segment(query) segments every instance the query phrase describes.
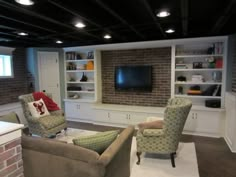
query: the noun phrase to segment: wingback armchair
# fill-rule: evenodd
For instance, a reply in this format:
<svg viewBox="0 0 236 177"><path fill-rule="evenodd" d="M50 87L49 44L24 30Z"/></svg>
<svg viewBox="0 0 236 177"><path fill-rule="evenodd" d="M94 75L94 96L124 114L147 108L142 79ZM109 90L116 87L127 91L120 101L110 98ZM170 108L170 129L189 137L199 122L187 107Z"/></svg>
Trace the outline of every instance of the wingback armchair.
<svg viewBox="0 0 236 177"><path fill-rule="evenodd" d="M32 134L38 135L42 137L49 137L53 135L54 135L62 130L67 128L67 124L62 111L61 110L53 111L49 111L50 115L44 117L36 118L32 117L31 112L30 114L28 103L31 102L35 101L33 95L34 94L27 94L19 96L19 99L21 103L23 110L24 115L28 123L29 133ZM52 95L48 93L44 93L49 97L52 98Z"/></svg>
<svg viewBox="0 0 236 177"><path fill-rule="evenodd" d="M175 167L175 163L174 158L175 157L178 146L183 129L190 110L192 105L192 103L189 99L181 98L173 98L168 101L168 102L167 106L164 112L163 126L162 129L145 129L142 131L139 130L136 137L137 141L137 155L138 159L137 163L139 166L140 162L140 156L142 152L154 153L165 154L170 154L171 159L172 167Z"/></svg>

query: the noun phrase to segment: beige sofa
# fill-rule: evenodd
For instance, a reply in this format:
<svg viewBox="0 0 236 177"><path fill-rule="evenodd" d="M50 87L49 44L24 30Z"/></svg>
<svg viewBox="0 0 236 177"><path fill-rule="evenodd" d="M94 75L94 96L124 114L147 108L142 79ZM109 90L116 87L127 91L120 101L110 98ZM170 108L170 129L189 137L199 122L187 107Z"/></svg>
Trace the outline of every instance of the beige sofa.
<svg viewBox="0 0 236 177"><path fill-rule="evenodd" d="M120 135L104 152L100 155L94 151L70 144L63 143L55 140L25 136L22 137L23 159L24 171L25 177L130 177L130 155L132 139L134 131L134 127L131 126L122 131Z"/></svg>

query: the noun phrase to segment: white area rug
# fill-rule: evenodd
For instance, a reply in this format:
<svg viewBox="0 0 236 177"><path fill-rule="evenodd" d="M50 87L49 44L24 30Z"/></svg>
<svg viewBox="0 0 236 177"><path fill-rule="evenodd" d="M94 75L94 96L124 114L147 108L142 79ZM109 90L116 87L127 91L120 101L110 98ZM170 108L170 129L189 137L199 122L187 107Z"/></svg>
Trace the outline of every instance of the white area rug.
<svg viewBox="0 0 236 177"><path fill-rule="evenodd" d="M137 158L136 153L136 140L137 139L133 138L131 152L131 176L129 177L199 177L198 167L197 163L196 152L194 143L180 143L177 153L177 157L175 159L176 168L173 168L170 161L169 156L162 156L155 154L151 154L143 153L141 156L141 161L140 165L136 165ZM72 139L79 136L90 135L97 133L98 132L78 129L68 128L67 131L63 131L63 132L57 135L56 139L67 142L68 143L72 143Z"/></svg>
<svg viewBox="0 0 236 177"><path fill-rule="evenodd" d="M136 140L137 139L133 138L131 153L131 176L129 177L199 177L198 167L197 163L196 152L194 143L180 143L177 153L177 157L175 159L176 168L173 168L170 161L169 156L163 156L155 154L147 154L143 153L141 156L141 161L140 165L136 165L137 158L136 155Z"/></svg>

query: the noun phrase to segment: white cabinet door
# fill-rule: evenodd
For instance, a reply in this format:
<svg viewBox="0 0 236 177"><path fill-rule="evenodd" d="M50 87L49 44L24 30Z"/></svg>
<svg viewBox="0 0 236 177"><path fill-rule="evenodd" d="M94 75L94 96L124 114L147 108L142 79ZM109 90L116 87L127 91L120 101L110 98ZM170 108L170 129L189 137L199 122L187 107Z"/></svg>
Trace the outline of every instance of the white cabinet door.
<svg viewBox="0 0 236 177"><path fill-rule="evenodd" d="M185 124L184 130L187 131L198 134L213 136L221 136L222 130L222 126L223 114L222 112L214 111L190 111L190 112Z"/></svg>
<svg viewBox="0 0 236 177"><path fill-rule="evenodd" d="M90 121L94 119L95 114L90 103L85 103L69 102L65 102L65 112L66 118L75 120L73 119L80 121L78 120Z"/></svg>
<svg viewBox="0 0 236 177"><path fill-rule="evenodd" d="M66 118L70 117L75 118L78 116L77 109L77 103L69 102L65 102L65 114Z"/></svg>
<svg viewBox="0 0 236 177"><path fill-rule="evenodd" d="M99 122L110 123L111 122L110 119L109 111L105 110L95 110L96 113L95 118L95 122Z"/></svg>
<svg viewBox="0 0 236 177"><path fill-rule="evenodd" d="M128 123L132 125L136 125L135 126L140 123L143 122L145 122L147 117L149 117L149 114L147 113L142 113L132 112L134 113L130 113L129 116L129 122Z"/></svg>
<svg viewBox="0 0 236 177"><path fill-rule="evenodd" d="M114 111L110 111L109 114L112 123L125 125L129 124L129 116L128 112Z"/></svg>

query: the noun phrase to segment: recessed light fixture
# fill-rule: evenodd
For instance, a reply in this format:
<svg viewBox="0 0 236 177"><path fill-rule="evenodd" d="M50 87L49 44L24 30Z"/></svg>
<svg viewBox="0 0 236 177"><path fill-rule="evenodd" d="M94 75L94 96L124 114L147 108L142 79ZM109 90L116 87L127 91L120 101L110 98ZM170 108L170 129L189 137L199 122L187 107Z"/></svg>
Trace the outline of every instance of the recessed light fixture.
<svg viewBox="0 0 236 177"><path fill-rule="evenodd" d="M161 12L157 13L157 16L160 17L166 17L170 15L171 14L167 11L159 11Z"/></svg>
<svg viewBox="0 0 236 177"><path fill-rule="evenodd" d="M111 35L108 34L104 35L105 40L106 39L108 39L112 38Z"/></svg>
<svg viewBox="0 0 236 177"><path fill-rule="evenodd" d="M20 32L16 34L19 34L17 35L24 36L28 36L28 33L22 32Z"/></svg>
<svg viewBox="0 0 236 177"><path fill-rule="evenodd" d="M176 31L173 29L169 29L164 32L168 33L174 33Z"/></svg>
<svg viewBox="0 0 236 177"><path fill-rule="evenodd" d="M87 25L83 24L85 23L79 22L78 23L74 25L78 28L83 28Z"/></svg>
<svg viewBox="0 0 236 177"><path fill-rule="evenodd" d="M58 44L62 44L63 42L59 40L57 40L56 43Z"/></svg>
<svg viewBox="0 0 236 177"><path fill-rule="evenodd" d="M18 3L24 5L33 5L35 3L31 0L14 0Z"/></svg>

